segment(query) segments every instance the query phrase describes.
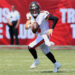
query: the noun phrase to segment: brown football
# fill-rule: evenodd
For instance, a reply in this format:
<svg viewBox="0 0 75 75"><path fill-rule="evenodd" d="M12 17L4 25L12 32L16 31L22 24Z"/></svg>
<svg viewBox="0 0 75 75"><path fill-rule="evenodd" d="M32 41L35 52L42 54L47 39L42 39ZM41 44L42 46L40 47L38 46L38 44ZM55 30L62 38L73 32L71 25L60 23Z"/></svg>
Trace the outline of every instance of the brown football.
<svg viewBox="0 0 75 75"><path fill-rule="evenodd" d="M39 27L38 23L36 22L34 22L32 28L32 32L35 33L36 33Z"/></svg>

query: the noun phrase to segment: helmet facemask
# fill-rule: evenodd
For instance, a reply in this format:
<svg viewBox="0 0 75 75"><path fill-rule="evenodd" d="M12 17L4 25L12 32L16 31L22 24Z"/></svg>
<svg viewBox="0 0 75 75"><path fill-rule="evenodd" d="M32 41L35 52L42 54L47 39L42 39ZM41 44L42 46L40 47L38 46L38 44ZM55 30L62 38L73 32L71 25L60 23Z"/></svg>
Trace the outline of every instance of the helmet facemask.
<svg viewBox="0 0 75 75"><path fill-rule="evenodd" d="M34 3L30 5L30 13L31 13L33 17L37 17L40 12L40 6L38 4Z"/></svg>
<svg viewBox="0 0 75 75"><path fill-rule="evenodd" d="M31 13L33 17L37 17L40 12L41 11L37 9L33 9L29 12Z"/></svg>

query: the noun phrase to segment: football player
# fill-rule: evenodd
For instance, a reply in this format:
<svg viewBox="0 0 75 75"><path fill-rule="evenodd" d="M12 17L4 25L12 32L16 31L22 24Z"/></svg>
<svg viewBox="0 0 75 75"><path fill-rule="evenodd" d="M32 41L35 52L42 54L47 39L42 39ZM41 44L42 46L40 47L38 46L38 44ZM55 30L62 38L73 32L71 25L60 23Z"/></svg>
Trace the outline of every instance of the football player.
<svg viewBox="0 0 75 75"><path fill-rule="evenodd" d="M37 34L37 38L32 42L30 43L28 47L29 51L33 57L34 58L34 62L33 63L30 67L31 68L35 68L40 64L40 60L39 59L36 51L35 48L39 46L42 51L47 57L50 61L51 60L54 65L54 72L57 72L58 70L61 66L62 65L58 62L56 60L54 56L49 50L50 50L49 47L50 46L54 44L53 42L49 42L48 36L51 35L52 35L53 30L55 27L58 20L58 18L52 15L47 11L42 11L40 10L40 6L38 2L33 2L30 4L29 11L31 12L27 13L26 18L27 16L27 21L25 26L25 30L26 29L32 28L35 24L35 23L39 25L36 27L35 27L34 31L35 29L35 34ZM51 29L49 29L49 25L48 20L52 20L53 22ZM49 43L51 44L48 44Z"/></svg>

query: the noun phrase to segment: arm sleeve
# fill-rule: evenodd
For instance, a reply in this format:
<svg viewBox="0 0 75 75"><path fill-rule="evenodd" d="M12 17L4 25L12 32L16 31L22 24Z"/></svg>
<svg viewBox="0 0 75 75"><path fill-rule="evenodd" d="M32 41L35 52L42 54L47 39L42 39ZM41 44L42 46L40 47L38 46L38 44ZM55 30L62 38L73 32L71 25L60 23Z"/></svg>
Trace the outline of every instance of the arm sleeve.
<svg viewBox="0 0 75 75"><path fill-rule="evenodd" d="M53 20L53 23L51 28L54 29L58 21L58 18L50 14L48 20Z"/></svg>

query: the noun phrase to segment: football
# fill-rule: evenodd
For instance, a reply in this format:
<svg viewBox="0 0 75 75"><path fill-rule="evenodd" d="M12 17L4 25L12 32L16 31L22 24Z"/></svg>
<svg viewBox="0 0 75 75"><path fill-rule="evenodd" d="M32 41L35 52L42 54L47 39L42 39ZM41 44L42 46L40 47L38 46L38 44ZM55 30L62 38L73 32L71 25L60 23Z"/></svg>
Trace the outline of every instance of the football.
<svg viewBox="0 0 75 75"><path fill-rule="evenodd" d="M32 28L32 32L35 33L38 31L39 26L37 22L34 22Z"/></svg>

